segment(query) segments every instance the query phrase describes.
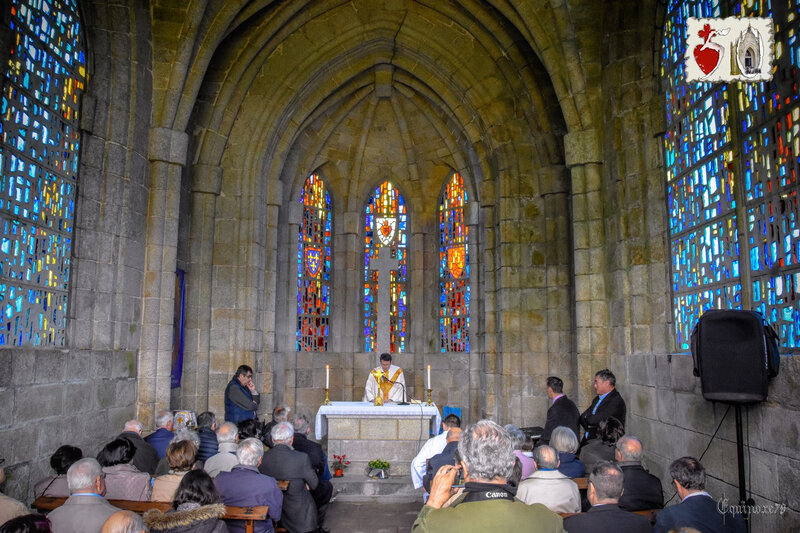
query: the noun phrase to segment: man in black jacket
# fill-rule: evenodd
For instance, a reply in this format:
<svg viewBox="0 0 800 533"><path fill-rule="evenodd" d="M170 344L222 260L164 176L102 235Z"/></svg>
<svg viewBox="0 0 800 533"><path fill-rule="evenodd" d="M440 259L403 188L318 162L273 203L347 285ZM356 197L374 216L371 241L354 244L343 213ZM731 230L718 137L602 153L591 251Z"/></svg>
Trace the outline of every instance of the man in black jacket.
<svg viewBox="0 0 800 533"><path fill-rule="evenodd" d="M646 471L641 463L643 449L640 440L633 436L623 436L616 442L615 460L624 474L624 491L619 501L619 506L625 510L632 511L655 509L663 509L663 493L661 481L655 476Z"/></svg>
<svg viewBox="0 0 800 533"><path fill-rule="evenodd" d="M547 391L547 395L551 403L548 409L546 423L539 441L540 444L549 444L552 432L557 426L564 426L572 429L576 436L580 435L579 426L580 414L574 402L567 397L563 392L563 382L560 378L553 376L549 376L546 381Z"/></svg>
<svg viewBox="0 0 800 533"><path fill-rule="evenodd" d="M295 450L306 453L310 459L312 467L317 475L320 484L314 489L310 491L317 507L319 525L322 526L327 506L332 496L333 490L333 486L330 480L330 476L327 466L327 462L321 445L308 439L308 435L310 432L310 426L308 418L301 414L294 417L294 438L292 446Z"/></svg>
<svg viewBox="0 0 800 533"><path fill-rule="evenodd" d="M272 428L271 435L274 446L264 454L261 464L258 468L260 472L277 480L289 480L288 489L284 492L282 511L280 522L290 533L306 533L316 531L318 526L317 508L309 490L315 490L319 482L308 455L292 448L294 433L294 427L288 422L280 422Z"/></svg>
<svg viewBox="0 0 800 533"><path fill-rule="evenodd" d="M443 451L428 460L429 464L423 479L423 485L426 491L430 493L432 481L436 473L442 466L455 464L455 453L457 449L461 434L461 428L450 428L447 433L447 443Z"/></svg>
<svg viewBox="0 0 800 533"><path fill-rule="evenodd" d="M200 441L200 445L196 455L196 460L206 462L209 458L218 453L218 443L216 433L216 418L214 412L206 411L197 416L198 434Z"/></svg>
<svg viewBox="0 0 800 533"><path fill-rule="evenodd" d="M157 451L141 437L143 427L140 421L134 419L126 422L122 433L117 437L123 437L128 439L133 443L136 450L132 463L138 470L154 475L159 461L159 457Z"/></svg>
<svg viewBox="0 0 800 533"><path fill-rule="evenodd" d="M616 417L625 427L626 419L626 406L625 402L615 387L616 379L613 373L606 368L595 373L593 384L596 394L591 404L580 416L580 424L586 430L583 436L583 442L597 437L597 427L599 422L610 417Z"/></svg>

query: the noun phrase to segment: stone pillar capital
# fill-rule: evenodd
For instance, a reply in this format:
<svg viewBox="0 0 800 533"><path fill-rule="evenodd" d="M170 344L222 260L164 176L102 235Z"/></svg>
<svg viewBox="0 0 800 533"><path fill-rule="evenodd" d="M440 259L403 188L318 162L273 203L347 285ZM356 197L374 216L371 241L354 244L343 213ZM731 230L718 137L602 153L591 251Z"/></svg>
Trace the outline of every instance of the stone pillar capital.
<svg viewBox="0 0 800 533"><path fill-rule="evenodd" d="M220 195L221 190L222 168L215 165L197 164L192 167L192 192Z"/></svg>
<svg viewBox="0 0 800 533"><path fill-rule="evenodd" d="M588 130L571 131L564 136L564 147L566 166L570 167L594 163L602 163L602 153L600 136L600 132L595 129L586 129Z"/></svg>
<svg viewBox="0 0 800 533"><path fill-rule="evenodd" d="M180 131L164 128L153 128L150 130L149 147L149 152L148 156L150 161L159 161L184 166L187 160L188 142L188 134L184 131Z"/></svg>

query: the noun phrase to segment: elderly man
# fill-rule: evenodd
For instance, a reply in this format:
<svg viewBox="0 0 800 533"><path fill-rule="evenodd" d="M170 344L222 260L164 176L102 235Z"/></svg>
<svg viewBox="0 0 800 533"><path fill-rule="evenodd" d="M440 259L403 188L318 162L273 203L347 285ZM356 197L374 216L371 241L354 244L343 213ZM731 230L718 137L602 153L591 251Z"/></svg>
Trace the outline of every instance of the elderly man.
<svg viewBox="0 0 800 533"><path fill-rule="evenodd" d="M428 467L423 480L423 485L426 491L430 492L432 480L437 472L442 466L455 464L455 453L457 449L462 430L459 428L452 428L446 432L447 438L446 445L442 452L430 458L428 462Z"/></svg>
<svg viewBox="0 0 800 533"><path fill-rule="evenodd" d="M119 509L111 505L104 497L106 491L104 474L98 461L93 458L84 458L75 462L67 471L67 479L71 494L64 504L51 512L48 516L52 526L52 530L57 533L99 533L107 519Z"/></svg>
<svg viewBox="0 0 800 533"><path fill-rule="evenodd" d="M589 477L587 495L589 502L592 506L588 512L567 517L564 521L564 526L568 533L605 533L609 531L619 531L627 533L649 533L651 529L650 522L646 517L623 510L617 505L623 490L623 474L619 467L613 463L604 461L597 464L593 469Z"/></svg>
<svg viewBox="0 0 800 533"><path fill-rule="evenodd" d="M23 503L8 496L0 492L0 525L16 517L26 515L30 513L27 507ZM0 467L0 486L6 479L4 468Z"/></svg>
<svg viewBox="0 0 800 533"><path fill-rule="evenodd" d="M240 365L237 369L234 376L226 387L225 394L225 421L237 423L243 420L248 420L257 418L257 410L260 403L260 396L252 380L253 374L252 368L247 365Z"/></svg>
<svg viewBox="0 0 800 533"><path fill-rule="evenodd" d="M551 376L546 379L546 392L547 396L551 402L547 412L546 422L539 441L540 444L550 444L550 440L552 432L556 427L563 426L572 429L578 436L580 425L580 414L574 402L567 397L563 392L563 382L559 377Z"/></svg>
<svg viewBox="0 0 800 533"><path fill-rule="evenodd" d="M147 533L142 518L139 514L126 510L120 510L111 515L107 520L101 529L101 533Z"/></svg>
<svg viewBox="0 0 800 533"><path fill-rule="evenodd" d="M540 504L527 505L515 499L513 489L506 483L512 474L516 457L507 431L491 420L482 420L468 427L462 434L458 447L461 458L460 466L443 466L434 478L430 498L420 512L413 526L413 532L459 533L465 531L522 531L538 533L564 532L561 517ZM451 488L459 469L463 472L465 480L464 492L448 507L443 507L451 495Z"/></svg>
<svg viewBox="0 0 800 533"><path fill-rule="evenodd" d="M140 471L149 473L151 476L155 473L159 460L159 456L155 449L142 438L143 425L136 419L125 422L123 432L118 436L126 438L131 441L136 449L132 464Z"/></svg>
<svg viewBox="0 0 800 533"><path fill-rule="evenodd" d="M548 507L551 511L561 513L575 513L580 512L581 506L580 494L577 484L558 470L559 462L558 452L549 445L540 445L534 451L534 460L537 470L520 483L517 493L517 498L527 504L540 503Z"/></svg>
<svg viewBox="0 0 800 533"><path fill-rule="evenodd" d="M283 510L280 523L291 533L304 533L317 531L318 519L316 505L310 492L317 487L319 481L308 456L304 453L293 449L294 427L288 422L281 422L272 428L271 434L274 447L265 453L259 471L264 474L280 480L289 480L289 486L284 495Z"/></svg>
<svg viewBox="0 0 800 533"><path fill-rule="evenodd" d="M236 454L239 464L233 467L230 472L219 472L214 481L223 501L226 505L243 507L254 506L269 506L268 516L271 520L260 521L255 523L254 533L273 533L272 520L279 520L282 512L283 496L274 478L262 474L258 471L258 467L261 463L264 451L262 442L255 438L248 438L238 445ZM232 533L245 533L245 526L242 521L228 521L228 530Z"/></svg>
<svg viewBox="0 0 800 533"><path fill-rule="evenodd" d="M620 421L624 428L626 419L626 403L615 387L616 381L615 375L609 369L602 369L596 373L593 382L596 395L588 408L580 415L580 424L586 430L584 434L584 441L593 439L597 437L597 429L600 421L613 417Z"/></svg>
<svg viewBox="0 0 800 533"><path fill-rule="evenodd" d="M625 510L632 511L655 509L663 509L663 491L660 479L645 470L641 462L643 450L642 443L636 436L623 436L616 442L615 460L624 474L624 490L618 505Z"/></svg>
<svg viewBox="0 0 800 533"><path fill-rule="evenodd" d="M382 353L380 356L380 365L372 370L366 381L363 401L374 402L376 397L380 397L382 403L391 402L401 402L405 401L405 379L402 369L392 364L392 356L388 353Z"/></svg>
<svg viewBox="0 0 800 533"><path fill-rule="evenodd" d="M678 495L681 499L681 503L666 508L659 512L653 529L653 533L665 533L671 530L686 527L691 527L703 531L710 531L722 533L744 533L747 529L742 515L732 513L730 509L723 509L718 502L705 491L705 469L699 461L692 457L683 457L674 461L670 466L670 474Z"/></svg>
<svg viewBox="0 0 800 533"><path fill-rule="evenodd" d="M209 458L204 464L204 469L213 479L222 471L228 472L239 463L236 455L238 439L238 429L236 425L230 422L226 422L219 427L216 433L218 444L218 453Z"/></svg>
<svg viewBox="0 0 800 533"><path fill-rule="evenodd" d="M292 447L296 450L307 454L319 481L317 487L310 492L317 506L319 526L322 525L328 504L333 494L333 486L330 480L330 474L328 470L326 457L322 448L319 444L308 439L308 436L311 430L308 418L304 415L300 414L294 417L294 428L295 432Z"/></svg>
<svg viewBox="0 0 800 533"><path fill-rule="evenodd" d="M158 412L156 419L157 430L143 439L154 448L158 455L159 459L163 459L166 455L166 451L168 446L173 439L175 435L173 431L173 417L170 411L162 410Z"/></svg>
<svg viewBox="0 0 800 533"><path fill-rule="evenodd" d="M216 428L216 417L213 412L207 411L197 416L198 431L197 432L200 442L196 459L204 462L217 453L218 453L218 441L215 432Z"/></svg>
<svg viewBox="0 0 800 533"><path fill-rule="evenodd" d="M442 433L427 440L413 460L411 464L411 477L415 489L423 488L423 479L425 475L427 466L427 461L444 450L447 443L447 434L450 429L455 428L460 428L461 424L460 418L454 414L449 414L441 423Z"/></svg>
<svg viewBox="0 0 800 533"><path fill-rule="evenodd" d="M271 448L273 445L271 438L271 430L277 423L289 421L292 411L291 407L285 404L279 404L273 409L271 421L265 424L262 430L262 441Z"/></svg>

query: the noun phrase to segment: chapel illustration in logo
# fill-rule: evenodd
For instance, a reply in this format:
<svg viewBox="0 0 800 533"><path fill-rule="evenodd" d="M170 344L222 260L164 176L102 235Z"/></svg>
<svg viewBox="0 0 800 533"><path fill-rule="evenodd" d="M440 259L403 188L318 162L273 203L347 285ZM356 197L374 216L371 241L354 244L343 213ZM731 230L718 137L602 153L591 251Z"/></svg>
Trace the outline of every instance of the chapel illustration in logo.
<svg viewBox="0 0 800 533"><path fill-rule="evenodd" d="M706 18L702 19L688 17L686 27L685 69L687 82L725 82L734 81L757 82L770 80L773 74L774 46L774 26L771 18L748 17Z"/></svg>

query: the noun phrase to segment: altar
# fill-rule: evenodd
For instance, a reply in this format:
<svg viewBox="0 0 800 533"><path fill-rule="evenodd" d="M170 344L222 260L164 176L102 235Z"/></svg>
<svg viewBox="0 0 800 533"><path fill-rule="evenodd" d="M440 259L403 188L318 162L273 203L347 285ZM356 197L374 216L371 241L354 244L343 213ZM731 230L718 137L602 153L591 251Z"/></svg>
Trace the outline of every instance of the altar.
<svg viewBox="0 0 800 533"><path fill-rule="evenodd" d="M409 405L386 404L382 406L375 406L370 402L354 402L338 401L320 407L316 415L315 434L318 441L327 435L328 439L327 455L330 462L334 455L346 455L351 462L344 475L363 476L368 462L374 459L381 459L390 463L390 476L406 476L410 485L410 463L432 432L438 433L441 422L441 416L436 405L413 404Z"/></svg>

